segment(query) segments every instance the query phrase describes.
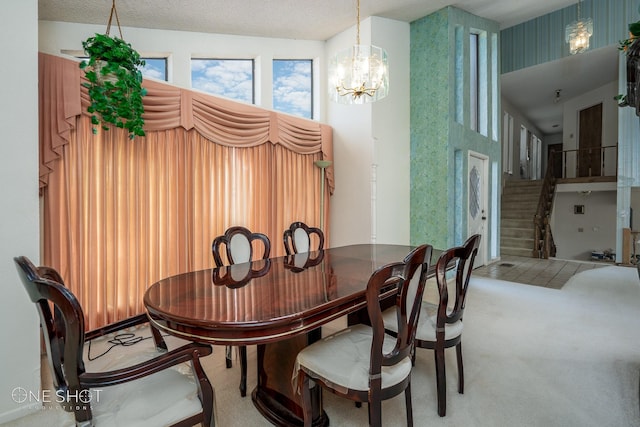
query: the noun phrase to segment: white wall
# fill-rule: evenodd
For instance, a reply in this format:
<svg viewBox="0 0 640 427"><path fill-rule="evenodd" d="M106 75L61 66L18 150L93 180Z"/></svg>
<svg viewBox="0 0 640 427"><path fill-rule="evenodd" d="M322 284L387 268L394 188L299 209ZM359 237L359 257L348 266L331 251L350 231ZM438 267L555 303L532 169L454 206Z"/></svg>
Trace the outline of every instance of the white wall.
<svg viewBox="0 0 640 427"><path fill-rule="evenodd" d="M376 197L374 213L375 243L409 244L410 238L410 77L409 73L410 53L410 28L408 23L387 19L373 18L372 23L373 45L384 47L388 51L390 67L390 88L388 96L372 105L372 132L374 140L374 161L376 165Z"/></svg>
<svg viewBox="0 0 640 427"><path fill-rule="evenodd" d="M500 117L500 130L502 133L503 125L502 120L506 111L513 119L513 146L511 151L513 166L512 174L505 176L509 179L521 179L520 174L520 135L521 127L523 126L539 138L543 139L543 147L544 145L544 136L540 130L535 125L522 115L520 111L515 108L510 102L503 97L501 100L502 113ZM501 140L504 145L506 140L502 134L501 136ZM543 150L543 158L545 153ZM502 159L504 163L506 160Z"/></svg>
<svg viewBox="0 0 640 427"><path fill-rule="evenodd" d="M556 258L589 261L592 250L616 250L616 224L617 212L616 207L617 199L615 183L595 183L590 185L580 184L561 184L557 186L552 213L552 230L557 249ZM584 214L574 214L574 205L583 205L585 209ZM580 192L586 190L593 190L588 195Z"/></svg>
<svg viewBox="0 0 640 427"><path fill-rule="evenodd" d="M409 102L409 23L375 17L361 21L361 44L373 44L387 50L389 61L390 90L388 96L374 104L344 105L331 102L327 105L327 121L334 129L334 145L336 188L332 201L331 239L334 246L368 242L409 244L410 175ZM356 35L354 26L327 41L327 57L354 44Z"/></svg>
<svg viewBox="0 0 640 427"><path fill-rule="evenodd" d="M3 278L0 308L0 379L0 423L25 415L29 406L16 404L12 398L12 390L18 386L35 393L39 392L40 356L37 313L18 278L13 256L25 255L37 263L39 259L38 173L37 38L37 0L3 2L2 11L5 18L0 30L5 64L0 70L0 78L3 83L0 101L0 126L2 132L0 180L3 184L0 193L0 199L3 203L0 225L0 274Z"/></svg>

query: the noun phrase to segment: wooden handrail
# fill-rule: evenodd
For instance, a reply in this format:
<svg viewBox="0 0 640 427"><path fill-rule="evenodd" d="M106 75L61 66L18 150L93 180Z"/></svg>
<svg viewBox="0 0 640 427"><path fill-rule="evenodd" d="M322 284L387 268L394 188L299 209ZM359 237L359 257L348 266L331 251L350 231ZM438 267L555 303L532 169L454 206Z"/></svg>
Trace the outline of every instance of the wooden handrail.
<svg viewBox="0 0 640 427"><path fill-rule="evenodd" d="M556 178L553 173L553 157L556 152L551 152L549 156L547 167L540 194L538 204L534 218L534 246L532 256L538 258L549 258L550 254L555 254L555 246L549 221L552 205L552 201L555 189Z"/></svg>
<svg viewBox="0 0 640 427"><path fill-rule="evenodd" d="M611 145L598 148L576 149L553 152L550 153L535 215L533 219L534 223L534 239L532 256L536 258L548 258L551 256L555 256L556 248L550 225L550 217L552 212L553 200L557 180L563 178L567 178L567 157L573 153L575 156L575 176L580 177L579 161L580 153L589 150L592 154L594 150L599 150L600 160L600 174L596 176L615 176L617 173L617 145ZM615 166L609 166L613 171L613 175L609 174L605 171L605 156L608 152L615 160ZM562 161L562 176L554 176L554 156L559 156Z"/></svg>

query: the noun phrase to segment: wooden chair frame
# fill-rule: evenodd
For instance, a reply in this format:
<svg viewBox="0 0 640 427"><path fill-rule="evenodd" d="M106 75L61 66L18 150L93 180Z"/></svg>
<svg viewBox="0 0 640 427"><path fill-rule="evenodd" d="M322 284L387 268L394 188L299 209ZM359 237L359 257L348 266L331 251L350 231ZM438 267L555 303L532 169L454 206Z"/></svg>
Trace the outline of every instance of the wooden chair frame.
<svg viewBox="0 0 640 427"><path fill-rule="evenodd" d="M270 241L268 237L261 233L254 233L242 226L234 226L227 229L224 234L215 238L212 244L212 253L216 267L222 267L224 264L222 257L222 248L224 247L227 260L231 264L236 264L232 251L231 242L234 236L241 235L245 237L249 243L249 261L254 260L253 241L261 241L264 249L261 259L269 259L270 251ZM242 397L246 396L247 359L246 346L239 346L241 373L241 377L239 389ZM227 368L232 368L232 346L226 346L226 364Z"/></svg>
<svg viewBox="0 0 640 427"><path fill-rule="evenodd" d="M283 236L283 241L286 253L288 255L299 253L299 248L296 247L295 238L295 231L302 228L305 232L309 240L309 253L313 250L321 250L324 248L324 234L322 230L316 227L311 227L302 222L298 221L292 223L289 228L284 231ZM311 237L314 233L318 238L318 247L315 249L311 249Z"/></svg>
<svg viewBox="0 0 640 427"><path fill-rule="evenodd" d="M112 386L139 379L148 376L184 362L190 362L198 389L198 396L202 406L202 412L174 424L175 427L188 427L199 423L203 426L214 426L213 407L214 391L200 363L200 357L209 355L212 351L209 345L192 343L171 351L162 353L150 360L124 368L105 372L85 372L83 353L85 343L98 337L148 322L146 314L140 315L84 333L84 315L81 307L75 296L64 286L58 272L48 267L35 267L28 258L22 256L14 258L19 275L30 298L35 304L40 317L42 331L44 335L48 359L55 388L70 399L61 404L65 410L74 412L77 426L92 425L92 413L91 406L77 400L78 396L86 396L90 388L99 388Z"/></svg>
<svg viewBox="0 0 640 427"><path fill-rule="evenodd" d="M456 346L456 353L458 373L458 390L459 394L464 394L464 375L461 338L462 334L448 340L445 339L445 330L446 324L452 324L462 320L466 301L466 295L475 258L477 254L481 237L476 234L467 239L463 246L452 248L442 253L436 263L436 279L439 297L436 322L436 341L430 341L422 340L416 337L415 342L416 347L434 350L438 407L438 413L441 417L446 415L446 379L444 350ZM447 276L451 274L451 266L455 262L455 288L454 303L452 307L448 309L449 299ZM422 321L429 321L423 317Z"/></svg>
<svg viewBox="0 0 640 427"><path fill-rule="evenodd" d="M408 426L413 426L410 379L410 374L402 381L388 388L382 388L382 367L394 365L406 358L412 356L415 335L432 249L431 245L422 245L410 253L403 262L389 264L376 270L369 280L366 291L367 303L367 310L371 324L373 335L371 350L369 377L369 390L342 389L342 387L334 387L328 380L315 376L311 377L303 368L298 371L298 386L301 391L305 426L311 426L312 414L310 380L335 394L357 402L368 402L369 424L375 426L382 426L381 411L382 401L393 397L404 391ZM385 332L380 301L381 293L389 291L391 287L397 287L395 302L400 327L393 350L385 354L383 350ZM408 296L412 276L422 266L412 306L408 306Z"/></svg>

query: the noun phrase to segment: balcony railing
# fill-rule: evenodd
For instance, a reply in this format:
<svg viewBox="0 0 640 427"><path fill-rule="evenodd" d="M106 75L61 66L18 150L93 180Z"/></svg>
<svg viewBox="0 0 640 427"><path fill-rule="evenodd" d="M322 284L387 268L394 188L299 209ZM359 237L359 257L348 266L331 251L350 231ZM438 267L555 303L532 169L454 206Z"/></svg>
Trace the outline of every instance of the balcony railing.
<svg viewBox="0 0 640 427"><path fill-rule="evenodd" d="M567 150L559 152L552 152L549 158L549 162L548 167L552 169L555 179L591 178L596 177L617 177L617 145L611 145L598 148L590 148Z"/></svg>
<svg viewBox="0 0 640 427"><path fill-rule="evenodd" d="M599 178L615 178L617 174L617 145L598 148L567 150L550 154L537 209L534 218L534 240L533 257L546 258L555 256L556 248L550 225L550 219L556 183L560 180L595 180Z"/></svg>

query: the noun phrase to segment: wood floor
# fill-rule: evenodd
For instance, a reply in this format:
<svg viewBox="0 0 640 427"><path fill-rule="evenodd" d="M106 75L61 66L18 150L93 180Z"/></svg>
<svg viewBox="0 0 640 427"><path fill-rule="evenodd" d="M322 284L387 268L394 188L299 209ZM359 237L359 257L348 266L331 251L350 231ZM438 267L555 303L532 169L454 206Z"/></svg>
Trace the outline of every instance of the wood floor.
<svg viewBox="0 0 640 427"><path fill-rule="evenodd" d="M556 289L560 289L567 281L573 275L586 270L614 265L613 263L601 262L591 262L573 261L554 259L542 259L521 257L509 255L503 255L501 260L479 268L475 269L473 274L479 276L532 285Z"/></svg>

